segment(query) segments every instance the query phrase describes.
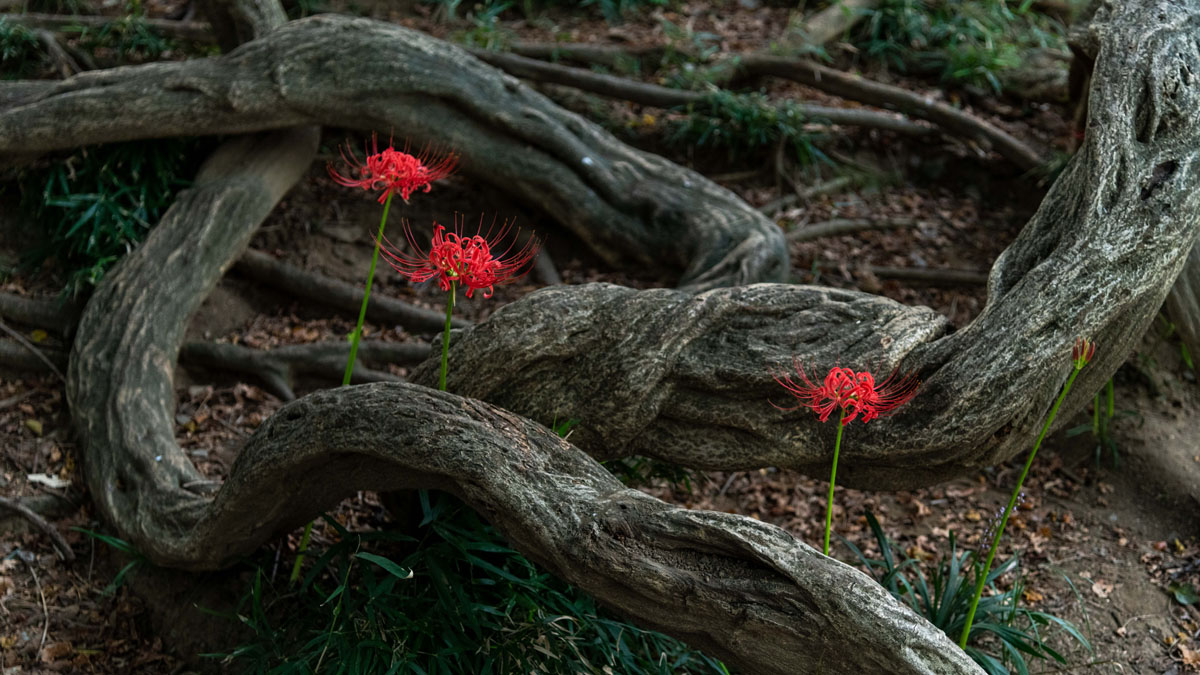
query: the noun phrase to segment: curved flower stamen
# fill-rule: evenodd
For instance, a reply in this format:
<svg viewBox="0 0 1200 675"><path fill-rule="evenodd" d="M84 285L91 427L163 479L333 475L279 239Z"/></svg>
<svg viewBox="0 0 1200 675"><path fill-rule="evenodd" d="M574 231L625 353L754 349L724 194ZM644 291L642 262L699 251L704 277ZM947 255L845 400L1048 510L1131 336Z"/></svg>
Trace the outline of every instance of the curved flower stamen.
<svg viewBox="0 0 1200 675"><path fill-rule="evenodd" d="M820 385L813 384L799 361L793 361L800 382L794 381L790 375L776 376L775 380L799 401L798 407L808 407L817 414L820 422L826 422L835 410L842 409L842 425L847 424L857 418L866 423L873 419L890 414L913 398L916 394L919 383L913 375L901 375L898 371L894 372L882 382L876 383L874 376L868 371L857 372L849 368L835 367L830 370Z"/></svg>
<svg viewBox="0 0 1200 675"><path fill-rule="evenodd" d="M382 191L377 201L383 203L389 194L398 194L406 203L414 191L430 192L433 182L449 176L457 165L458 155L452 152L445 153L439 152L428 146L418 155L410 154L407 143L402 151L397 151L390 142L385 150L379 152L377 134L372 134L371 145L364 161L360 162L356 156L345 148L340 149L342 159L351 170L347 177L336 172L331 162L326 167L332 179L339 184L348 187L356 187L371 191Z"/></svg>
<svg viewBox="0 0 1200 675"><path fill-rule="evenodd" d="M465 287L468 299L477 290L484 290L484 297L491 297L495 286L513 283L529 272L529 264L540 250L540 242L532 236L518 249L514 243L498 254L492 250L511 233L511 223L505 221L494 236L490 227L486 234L482 234L482 220L476 234L468 236L462 235L463 219L456 219L455 231L451 232L435 221L434 232L429 249L425 249L417 243L409 223L405 221L403 225L411 253L404 253L385 238L381 249L389 265L408 280L418 283L436 278L440 289L450 291L453 283Z"/></svg>

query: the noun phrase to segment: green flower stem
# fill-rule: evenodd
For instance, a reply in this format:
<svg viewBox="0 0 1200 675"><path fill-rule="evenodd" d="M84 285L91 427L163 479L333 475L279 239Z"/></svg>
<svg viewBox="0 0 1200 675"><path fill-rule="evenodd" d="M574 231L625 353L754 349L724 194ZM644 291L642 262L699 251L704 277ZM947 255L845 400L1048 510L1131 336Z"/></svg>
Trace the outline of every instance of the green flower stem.
<svg viewBox="0 0 1200 675"><path fill-rule="evenodd" d="M351 345L349 355L342 382L342 386L349 385L351 380L361 336L381 244L393 195L392 191L387 193L378 233L367 277L364 295L355 329L351 337ZM298 549L298 553L290 576L289 583L294 584L299 578L301 568L310 539L312 527L312 520L305 527Z"/></svg>
<svg viewBox="0 0 1200 675"><path fill-rule="evenodd" d="M442 350L439 377L439 391L446 391L446 382L448 367L448 352L452 313L455 302L456 288L457 286L456 281L452 280L446 307L446 317L443 335Z"/></svg>
<svg viewBox="0 0 1200 675"><path fill-rule="evenodd" d="M342 386L350 384L361 336L379 253L393 193L389 192L386 199L371 261L366 282L364 297L360 308L360 312L356 326L351 339L351 348L343 379Z"/></svg>
<svg viewBox="0 0 1200 675"><path fill-rule="evenodd" d="M978 604L999 543L1035 456L1062 403L1065 399L1073 383L1084 364L1077 364L1063 387L1061 392L1053 405L1029 455L995 533L984 567L979 573L974 594L959 641L959 647L965 649Z"/></svg>
<svg viewBox="0 0 1200 675"><path fill-rule="evenodd" d="M843 407L839 416L833 461L830 480L824 538L823 551L823 555L828 555L830 546L830 538L833 502L835 483L838 459L846 411Z"/></svg>
<svg viewBox="0 0 1200 675"><path fill-rule="evenodd" d="M1110 378L1106 385L1105 391L1106 395L1107 411L1107 417L1110 419L1114 417L1115 412L1114 407L1115 403L1114 396L1114 381Z"/></svg>

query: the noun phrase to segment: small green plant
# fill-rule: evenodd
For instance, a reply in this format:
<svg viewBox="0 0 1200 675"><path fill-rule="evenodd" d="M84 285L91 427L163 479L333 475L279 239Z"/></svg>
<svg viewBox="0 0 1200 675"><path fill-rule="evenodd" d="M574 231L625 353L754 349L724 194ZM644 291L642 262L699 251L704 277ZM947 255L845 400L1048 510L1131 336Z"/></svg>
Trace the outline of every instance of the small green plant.
<svg viewBox="0 0 1200 675"><path fill-rule="evenodd" d="M25 253L25 265L36 266L52 256L67 273L66 293L74 295L97 283L111 265L143 239L150 228L163 215L177 191L191 184L189 172L201 143L194 140L123 143L82 149L64 160L54 162L45 167L26 171L17 179L24 208L32 214L32 220L46 235L44 242Z"/></svg>
<svg viewBox="0 0 1200 675"><path fill-rule="evenodd" d="M1062 48L1065 44L1065 28L1056 20L1032 10L1030 1L1025 1L1014 7L1004 0L928 2L924 0L885 0L872 10L851 36L852 43L869 58L881 60L901 70L940 74L942 81L986 85L1000 92L999 72L1020 64L1020 53L1026 49L1042 47Z"/></svg>
<svg viewBox="0 0 1200 675"><path fill-rule="evenodd" d="M28 78L38 72L44 61L44 52L36 34L21 25L10 21L0 14L0 72L4 80Z"/></svg>
<svg viewBox="0 0 1200 675"><path fill-rule="evenodd" d="M84 28L80 35L80 47L92 51L103 49L111 50L119 58L124 60L147 61L159 58L163 53L176 47L173 40L164 37L150 27L143 16L136 14L128 14L123 17L106 23L96 29Z"/></svg>
<svg viewBox="0 0 1200 675"><path fill-rule="evenodd" d="M1091 339L1077 338L1073 346L1071 358L1072 369L1050 409L1014 487L1012 494L991 535L991 541L986 558L982 565L982 572L978 574L973 597L959 641L960 648L966 649L977 607L980 602L985 583L985 578L991 567L1005 529L1018 500L1023 494L1022 487L1037 453L1063 402L1069 393L1078 375L1095 355L1096 345Z"/></svg>
<svg viewBox="0 0 1200 675"><path fill-rule="evenodd" d="M491 50L500 50L506 48L512 40L513 33L499 25L499 18L501 14L512 6L512 2L490 2L485 5L477 6L476 10L471 14L472 28L460 34L457 40L466 45Z"/></svg>
<svg viewBox="0 0 1200 675"><path fill-rule="evenodd" d="M1066 659L1050 646L1046 629L1056 626L1090 651L1090 644L1070 622L1044 612L1020 606L1024 585L1018 558L1014 556L988 572L983 582L992 592L978 603L965 652L990 675L1028 674L1027 658L1049 659L1065 665ZM897 551L872 513L866 512L866 518L880 550L880 559L871 558L851 542L842 540L878 582L893 595L953 639L962 631L970 611L975 581L984 570L977 552L957 550L954 534L949 536L949 553L937 561L928 578L922 571L918 560ZM1006 591L998 588L996 582L1007 573L1013 573L1015 581Z"/></svg>
<svg viewBox="0 0 1200 675"><path fill-rule="evenodd" d="M351 533L329 517L324 518L340 539L314 561L298 588L272 582L267 572L269 560L254 568L253 582L237 611L227 617L250 628L254 639L224 654L213 655L250 672L311 673L321 664L338 673L538 673L572 675L579 673L728 673L720 663L664 635L640 629L599 609L593 598L543 572L508 546L497 532L456 499L443 493L424 493L420 506L424 517L415 538L393 532Z"/></svg>
<svg viewBox="0 0 1200 675"><path fill-rule="evenodd" d="M1094 395L1093 408L1093 418L1091 424L1083 424L1069 429L1066 433L1067 437L1073 437L1090 431L1096 441L1094 460L1098 468L1103 456L1106 452L1111 458L1113 468L1120 468L1119 448L1111 431L1111 424L1116 415L1115 406L1114 381L1110 378L1103 389Z"/></svg>
<svg viewBox="0 0 1200 675"><path fill-rule="evenodd" d="M73 527L72 530L82 533L105 544L131 558L117 573L112 581L103 589L102 594L106 596L115 593L132 573L142 567L150 564L147 558L139 551L129 543L119 538L78 527Z"/></svg>
<svg viewBox="0 0 1200 675"><path fill-rule="evenodd" d="M688 115L677 123L668 138L669 142L723 150L733 159L785 145L791 149L796 162L803 167L821 163L832 166L833 162L817 145L820 137L808 131L805 127L809 120L798 105L789 101L774 105L762 94L737 94L724 90L718 90L710 95L704 103L688 106Z"/></svg>

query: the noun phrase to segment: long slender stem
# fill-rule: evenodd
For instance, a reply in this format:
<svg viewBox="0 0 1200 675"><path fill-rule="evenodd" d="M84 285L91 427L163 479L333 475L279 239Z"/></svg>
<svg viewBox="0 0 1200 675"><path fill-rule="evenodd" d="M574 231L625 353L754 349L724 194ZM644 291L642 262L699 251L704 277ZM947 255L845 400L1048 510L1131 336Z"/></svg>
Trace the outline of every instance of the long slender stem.
<svg viewBox="0 0 1200 675"><path fill-rule="evenodd" d="M362 327L364 322L381 244L393 194L389 192L386 199L371 261L368 273L363 300L360 308L360 312L355 329L352 335L350 352L343 378L342 386L350 384L351 378L362 333Z"/></svg>
<svg viewBox="0 0 1200 675"><path fill-rule="evenodd" d="M1024 482L1028 474L1034 458L1050 427L1062 403L1065 399L1076 377L1082 368L1082 364L1078 364L1073 370L1052 407L1046 420L1029 455L998 526L995 532L987 558L982 570L978 574L975 591L959 641L959 647L965 649L978 604L999 543Z"/></svg>
<svg viewBox="0 0 1200 675"><path fill-rule="evenodd" d="M831 526L834 491L838 460L846 410L842 408L839 418L829 487L825 528L823 550L823 554L828 555L830 547L830 540Z"/></svg>
<svg viewBox="0 0 1200 675"><path fill-rule="evenodd" d="M381 244L383 237L393 193L389 192L386 198L373 253L366 282L364 295L355 329L351 337L351 345L348 359L343 378L342 386L349 385L351 380L361 336ZM299 578L301 568L310 539L313 524L311 520L305 527L299 544L298 551L288 583L294 584Z"/></svg>
<svg viewBox="0 0 1200 675"><path fill-rule="evenodd" d="M446 307L446 316L443 336L442 351L439 376L439 391L446 391L446 380L448 368L448 352L452 313L455 302L456 288L456 281L452 280Z"/></svg>

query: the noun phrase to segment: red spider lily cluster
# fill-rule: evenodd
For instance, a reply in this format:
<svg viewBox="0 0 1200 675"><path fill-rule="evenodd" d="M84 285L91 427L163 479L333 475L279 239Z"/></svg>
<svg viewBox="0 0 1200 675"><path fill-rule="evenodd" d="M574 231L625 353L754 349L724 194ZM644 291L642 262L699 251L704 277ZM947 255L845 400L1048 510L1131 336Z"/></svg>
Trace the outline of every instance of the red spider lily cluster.
<svg viewBox="0 0 1200 675"><path fill-rule="evenodd" d="M798 361L795 367L801 383L793 381L791 375L777 376L776 381L801 402L798 407L807 407L816 412L821 423L827 421L833 412L839 408L843 410L842 424L846 425L861 415L861 421L865 423L873 419L890 414L897 408L911 400L917 393L918 381L912 376L902 376L895 372L880 383L876 383L873 375L866 371L857 372L849 368L833 367L819 386L811 381Z"/></svg>
<svg viewBox="0 0 1200 675"><path fill-rule="evenodd" d="M450 292L453 282L466 288L466 295L469 299L475 290L484 290L484 297L491 297L494 286L512 283L528 272L527 266L537 254L540 243L531 236L522 247L514 251L512 246L500 253L492 252L509 233L512 227L506 221L496 233L481 234L482 228L474 235L463 236L461 220L456 223L456 232L447 232L444 226L434 223L434 234L428 252L418 245L407 222L403 225L412 254L402 252L385 239L382 250L389 264L401 275L413 282L422 282L436 278L440 288Z"/></svg>
<svg viewBox="0 0 1200 675"><path fill-rule="evenodd" d="M391 144L382 152L378 150L377 137L373 133L370 152L364 162L359 162L352 152L348 155L345 149L341 150L342 157L351 168L350 177L337 174L331 162L327 167L330 175L335 182L346 187L355 187L370 191L383 190L378 199L382 204L390 194L397 193L406 203L414 191L421 190L429 193L432 183L446 177L452 173L457 164L458 156L453 153L440 154L428 148L417 157L405 151L398 151Z"/></svg>

